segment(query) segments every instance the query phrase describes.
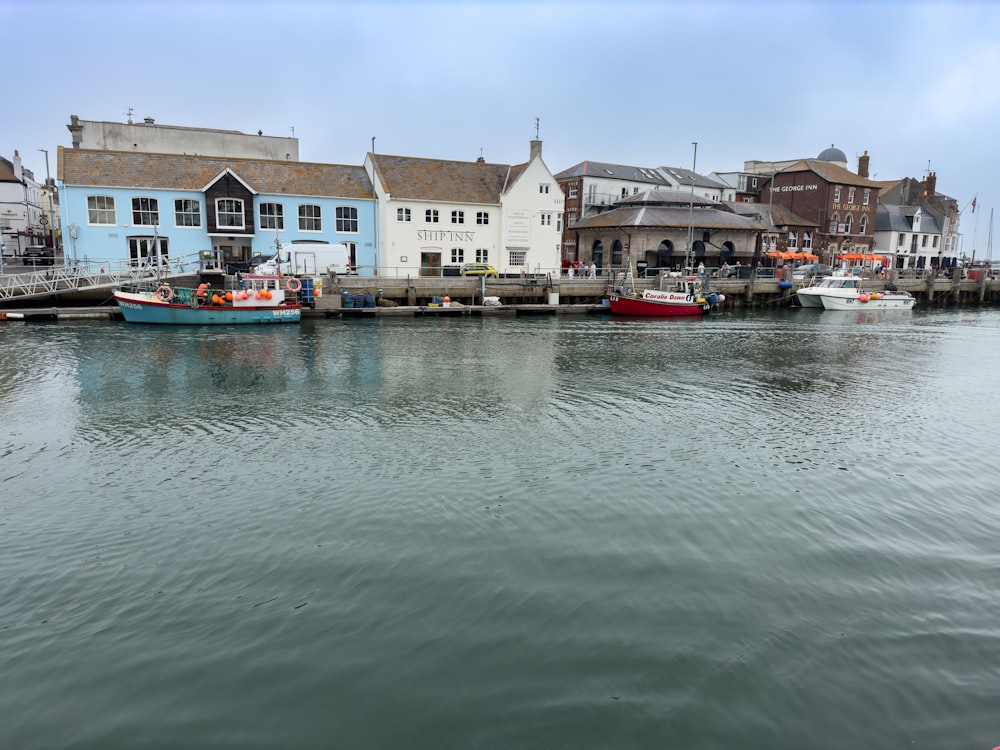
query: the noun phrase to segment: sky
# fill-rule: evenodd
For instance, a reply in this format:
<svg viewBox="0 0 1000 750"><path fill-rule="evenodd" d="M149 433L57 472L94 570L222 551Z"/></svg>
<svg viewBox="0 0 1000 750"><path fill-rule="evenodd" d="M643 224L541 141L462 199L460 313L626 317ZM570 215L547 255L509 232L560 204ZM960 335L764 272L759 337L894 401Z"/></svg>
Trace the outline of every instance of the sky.
<svg viewBox="0 0 1000 750"><path fill-rule="evenodd" d="M864 150L871 156L871 179L891 180L937 173L937 189L960 203L964 252L984 257L989 239L990 212L1000 198L1000 188L990 183L1000 165L1000 3L956 0L941 2L743 0L572 2L271 1L0 0L0 75L6 100L0 125L0 153L10 160L16 148L37 179L45 179L45 148L52 177L56 176L56 149L70 146L69 118L118 122L154 117L158 124L226 129L298 138L301 160L361 166L373 142L377 153L517 165L528 160L530 139L543 140L543 159L553 174L586 160L638 166L694 166L699 173L739 171L745 161L813 158L831 144L845 152L852 172Z"/></svg>

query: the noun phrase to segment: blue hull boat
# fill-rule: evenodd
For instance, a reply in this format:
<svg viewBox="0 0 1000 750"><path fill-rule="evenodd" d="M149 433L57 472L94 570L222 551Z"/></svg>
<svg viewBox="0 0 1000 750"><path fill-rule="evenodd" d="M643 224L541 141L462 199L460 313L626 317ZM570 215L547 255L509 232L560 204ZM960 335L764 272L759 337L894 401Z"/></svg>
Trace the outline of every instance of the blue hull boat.
<svg viewBox="0 0 1000 750"><path fill-rule="evenodd" d="M131 291L115 290L113 294L126 322L168 325L222 325L299 323L303 306L292 297L287 301L278 277L246 276L246 288L225 292L213 292L204 284L196 289L171 287L165 284L150 291ZM298 279L289 278L288 291L296 292L293 282L301 286Z"/></svg>

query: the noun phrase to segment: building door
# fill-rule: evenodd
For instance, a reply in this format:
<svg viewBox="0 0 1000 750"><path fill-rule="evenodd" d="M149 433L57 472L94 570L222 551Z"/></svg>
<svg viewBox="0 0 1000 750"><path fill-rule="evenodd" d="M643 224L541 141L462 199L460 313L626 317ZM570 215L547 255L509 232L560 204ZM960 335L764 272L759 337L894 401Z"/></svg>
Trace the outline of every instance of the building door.
<svg viewBox="0 0 1000 750"><path fill-rule="evenodd" d="M441 253L438 249L437 251L421 251L421 262L419 276L442 276L441 263Z"/></svg>

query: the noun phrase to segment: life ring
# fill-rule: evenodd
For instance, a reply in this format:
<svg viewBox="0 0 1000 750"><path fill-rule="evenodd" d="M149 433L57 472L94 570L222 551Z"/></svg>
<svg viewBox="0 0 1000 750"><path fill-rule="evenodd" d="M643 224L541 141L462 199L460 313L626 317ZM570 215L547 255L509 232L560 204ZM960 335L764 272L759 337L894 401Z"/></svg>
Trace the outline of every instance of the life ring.
<svg viewBox="0 0 1000 750"><path fill-rule="evenodd" d="M171 287L167 285L160 285L156 290L157 297L164 302L169 302L174 298L174 293Z"/></svg>
<svg viewBox="0 0 1000 750"><path fill-rule="evenodd" d="M302 283L298 278L294 277L290 277L286 282L286 287L288 291L292 293L296 293L300 291L302 287Z"/></svg>

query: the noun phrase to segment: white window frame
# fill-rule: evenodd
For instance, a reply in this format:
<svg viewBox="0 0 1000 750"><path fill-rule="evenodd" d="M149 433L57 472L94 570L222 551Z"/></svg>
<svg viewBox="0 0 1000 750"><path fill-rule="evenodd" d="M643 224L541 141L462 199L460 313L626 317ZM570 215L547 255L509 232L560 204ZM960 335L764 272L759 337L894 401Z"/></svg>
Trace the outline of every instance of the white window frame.
<svg viewBox="0 0 1000 750"><path fill-rule="evenodd" d="M523 250L509 250L509 265L517 267L524 266L526 261L527 251Z"/></svg>
<svg viewBox="0 0 1000 750"><path fill-rule="evenodd" d="M797 249L798 245L798 236L796 231L789 231L787 235L787 249L792 250Z"/></svg>
<svg viewBox="0 0 1000 750"><path fill-rule="evenodd" d="M245 229L245 224L244 201L239 198L217 198L215 202L215 207L216 225L219 230L241 230ZM222 216L229 217L239 217L239 224L222 223ZM232 209L223 210L224 204L232 203Z"/></svg>
<svg viewBox="0 0 1000 750"><path fill-rule="evenodd" d="M135 226L159 226L159 222L158 199L145 196L139 196L131 198L132 214L132 224Z"/></svg>
<svg viewBox="0 0 1000 750"><path fill-rule="evenodd" d="M175 199L174 204L174 224L176 228L200 228L202 224L202 220L199 199Z"/></svg>
<svg viewBox="0 0 1000 750"><path fill-rule="evenodd" d="M464 248L451 248L451 263L464 263Z"/></svg>
<svg viewBox="0 0 1000 750"><path fill-rule="evenodd" d="M870 193L871 193L870 189L865 189L863 195L863 205L867 206L870 202Z"/></svg>
<svg viewBox="0 0 1000 750"><path fill-rule="evenodd" d="M137 267L144 265L154 265L156 258L156 240L159 239L159 255L161 263L169 258L169 242L167 237L159 236L128 236L127 240L130 266Z"/></svg>
<svg viewBox="0 0 1000 750"><path fill-rule="evenodd" d="M808 250L812 249L812 233L806 230L803 234L802 250Z"/></svg>
<svg viewBox="0 0 1000 750"><path fill-rule="evenodd" d="M87 196L87 205L88 225L93 226L100 226L117 225L115 196L96 195L91 196Z"/></svg>
<svg viewBox="0 0 1000 750"><path fill-rule="evenodd" d="M835 186L833 196L833 203L839 203L841 199L841 186Z"/></svg>
<svg viewBox="0 0 1000 750"><path fill-rule="evenodd" d="M486 248L476 248L475 253L476 263L489 263L489 250Z"/></svg>
<svg viewBox="0 0 1000 750"><path fill-rule="evenodd" d="M547 212L541 212L540 215L540 226L551 226L552 222L552 214Z"/></svg>
<svg viewBox="0 0 1000 750"><path fill-rule="evenodd" d="M549 194L550 190L549 184L545 183L539 185L539 194Z"/></svg>
<svg viewBox="0 0 1000 750"><path fill-rule="evenodd" d="M856 196L856 188L852 187L848 189L847 204L853 204Z"/></svg>
<svg viewBox="0 0 1000 750"><path fill-rule="evenodd" d="M569 187L568 198L572 199L576 199L578 196L578 188L576 185L572 185Z"/></svg>
<svg viewBox="0 0 1000 750"><path fill-rule="evenodd" d="M477 212L477 216L476 220L478 225L489 225L489 213L485 211L481 211Z"/></svg>
<svg viewBox="0 0 1000 750"><path fill-rule="evenodd" d="M322 232L322 207L318 204L299 204L298 209L298 229L302 232L313 232L317 233Z"/></svg>
<svg viewBox="0 0 1000 750"><path fill-rule="evenodd" d="M262 202L259 207L259 228L262 230L267 230L284 231L284 226L283 203L269 202Z"/></svg>
<svg viewBox="0 0 1000 750"><path fill-rule="evenodd" d="M342 206L335 207L335 224L337 233L352 234L356 234L359 232L358 209L353 206Z"/></svg>
<svg viewBox="0 0 1000 750"><path fill-rule="evenodd" d="M411 209L402 207L397 209L397 222L411 222Z"/></svg>
<svg viewBox="0 0 1000 750"><path fill-rule="evenodd" d="M451 224L464 224L465 220L464 211L462 210L453 210L451 213Z"/></svg>
<svg viewBox="0 0 1000 750"><path fill-rule="evenodd" d="M425 209L425 223L439 223L439 211L436 209Z"/></svg>

